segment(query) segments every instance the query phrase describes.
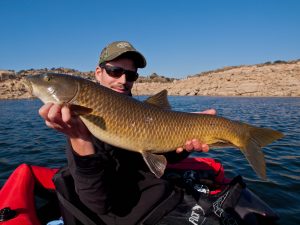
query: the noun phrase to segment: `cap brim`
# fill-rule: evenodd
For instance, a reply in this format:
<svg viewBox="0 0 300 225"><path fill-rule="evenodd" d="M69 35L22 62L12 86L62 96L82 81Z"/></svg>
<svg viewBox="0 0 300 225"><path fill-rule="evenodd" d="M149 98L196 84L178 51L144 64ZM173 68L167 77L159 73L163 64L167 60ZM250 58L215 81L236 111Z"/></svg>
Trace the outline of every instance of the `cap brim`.
<svg viewBox="0 0 300 225"><path fill-rule="evenodd" d="M113 54L109 57L105 58L105 60L103 60L103 59L99 61L100 64L104 62L107 62L115 59L122 56L126 56L133 59L137 68L144 68L146 65L146 60L142 54L137 51L124 51L126 52L121 52Z"/></svg>
<svg viewBox="0 0 300 225"><path fill-rule="evenodd" d="M125 55L129 57L129 58L133 58L134 61L137 68L142 68L146 67L146 60L142 54L137 51L128 51L121 54L120 53L120 57L121 55L123 56Z"/></svg>

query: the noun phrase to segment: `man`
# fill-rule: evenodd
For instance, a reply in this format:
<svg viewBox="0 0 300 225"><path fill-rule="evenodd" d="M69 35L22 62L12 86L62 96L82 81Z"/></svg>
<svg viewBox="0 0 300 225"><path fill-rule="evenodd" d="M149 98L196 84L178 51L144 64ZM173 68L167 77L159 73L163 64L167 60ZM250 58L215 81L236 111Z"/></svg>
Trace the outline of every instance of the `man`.
<svg viewBox="0 0 300 225"><path fill-rule="evenodd" d="M70 146L67 151L68 165L74 181L76 191L81 201L92 211L98 215L108 224L135 224L149 213L152 208L164 200L171 193L172 188L168 182L162 179L156 178L149 170L145 164L140 154L123 150L107 144L95 139L88 130L79 117L73 115L68 107L52 103L48 103L40 108L39 112L41 116L45 121L47 126L65 134L69 141ZM130 95L134 83L138 77L137 69L146 67L146 61L143 55L136 50L129 42L123 41L118 41L110 44L102 50L98 66L96 67L95 74L96 79L100 84L109 88L121 94ZM170 162L178 161L186 157L191 150L208 152L208 146L199 142L198 140L187 140L185 146L179 146L175 152L168 153L166 156ZM215 110L208 110L202 113L215 114Z"/></svg>

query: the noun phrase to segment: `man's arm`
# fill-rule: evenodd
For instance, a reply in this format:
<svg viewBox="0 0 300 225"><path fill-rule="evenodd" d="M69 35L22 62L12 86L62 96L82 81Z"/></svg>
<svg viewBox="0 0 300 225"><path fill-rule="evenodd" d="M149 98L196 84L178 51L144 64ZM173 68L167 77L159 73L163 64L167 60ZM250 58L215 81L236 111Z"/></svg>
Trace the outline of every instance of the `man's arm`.
<svg viewBox="0 0 300 225"><path fill-rule="evenodd" d="M74 180L76 192L83 203L89 208L97 214L104 214L110 209L109 195L110 197L109 188L109 182L108 178L110 174L114 172L113 167L105 152L98 149L99 146L94 144L94 138L78 116L73 115L68 107L52 103L48 103L40 108L39 113L44 120L47 126L65 134L68 138L69 142L69 146L67 152L68 165L71 173Z"/></svg>

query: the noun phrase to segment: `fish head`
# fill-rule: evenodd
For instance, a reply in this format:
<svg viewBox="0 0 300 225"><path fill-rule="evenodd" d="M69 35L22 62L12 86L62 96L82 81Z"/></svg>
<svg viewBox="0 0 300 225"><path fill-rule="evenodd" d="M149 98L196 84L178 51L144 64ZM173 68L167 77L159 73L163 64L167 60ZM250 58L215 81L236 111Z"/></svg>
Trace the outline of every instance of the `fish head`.
<svg viewBox="0 0 300 225"><path fill-rule="evenodd" d="M38 98L45 103L51 102L58 103L72 103L76 97L79 89L79 82L74 77L74 76L62 74L52 73L43 74L28 76L26 77L26 81L25 83L30 93Z"/></svg>

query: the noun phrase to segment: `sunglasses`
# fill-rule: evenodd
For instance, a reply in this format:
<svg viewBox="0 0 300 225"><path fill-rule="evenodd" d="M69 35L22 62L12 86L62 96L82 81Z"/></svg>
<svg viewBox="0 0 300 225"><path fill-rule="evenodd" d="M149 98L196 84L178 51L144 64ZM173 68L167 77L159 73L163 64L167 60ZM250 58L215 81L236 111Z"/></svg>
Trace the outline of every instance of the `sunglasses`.
<svg viewBox="0 0 300 225"><path fill-rule="evenodd" d="M133 82L137 80L139 75L138 73L134 71L126 70L120 67L104 65L105 64L99 64L100 68L104 68L105 69L107 74L112 77L116 78L120 78L124 73L126 76L126 80L130 82Z"/></svg>

